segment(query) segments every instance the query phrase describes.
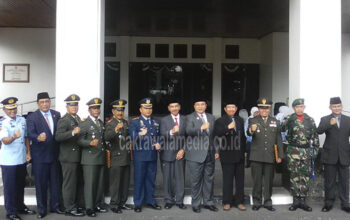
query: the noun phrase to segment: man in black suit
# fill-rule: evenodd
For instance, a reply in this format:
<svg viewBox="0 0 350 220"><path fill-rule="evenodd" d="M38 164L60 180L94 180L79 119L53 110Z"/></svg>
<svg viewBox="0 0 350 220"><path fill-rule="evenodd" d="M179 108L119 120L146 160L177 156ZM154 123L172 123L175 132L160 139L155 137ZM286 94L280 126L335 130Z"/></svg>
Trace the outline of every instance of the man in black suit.
<svg viewBox="0 0 350 220"><path fill-rule="evenodd" d="M350 131L350 117L342 114L343 109L340 97L334 97L330 99L330 109L332 112L330 115L322 117L319 125L316 131L320 134L326 133L326 138L323 146L322 161L324 165L325 173L325 204L321 211L326 212L331 210L335 199L336 187L336 177L338 172L339 178L339 191L338 189L342 209L346 212L350 213L349 200L349 176L350 154L350 147L349 143Z"/></svg>
<svg viewBox="0 0 350 220"><path fill-rule="evenodd" d="M230 209L231 205L235 205L241 211L247 210L243 204L244 200L244 156L246 143L246 139L244 131L244 121L240 116L236 115L237 107L233 102L227 102L224 108L226 114L215 122L214 130L215 144L219 144L220 150L220 158L223 174L223 200L224 210L227 211ZM233 196L233 180L235 180L236 188L235 198ZM220 136L221 140L218 139Z"/></svg>
<svg viewBox="0 0 350 220"><path fill-rule="evenodd" d="M66 213L60 210L59 197L60 193L59 178L59 165L58 161L59 145L54 139L57 128L57 123L60 118L60 113L54 110L50 109L50 99L47 92L37 94L37 98L38 110L28 116L27 121L27 130L28 136L31 141L31 151L33 168L33 172L35 177L35 183L38 214L38 218L44 218L47 213L47 195L48 187L50 190L50 202L51 212L55 212L59 214L63 214Z"/></svg>
<svg viewBox="0 0 350 220"><path fill-rule="evenodd" d="M168 109L170 114L162 118L160 124L160 132L164 140L161 150L160 154L160 158L162 162L163 180L164 185L165 203L165 209L170 209L175 203L180 209L184 209L187 207L183 204L184 194L184 184L185 186L184 172L185 168L184 155L185 133L186 131L185 127L186 121L185 117L179 114L181 106L178 100L170 100L168 105Z"/></svg>
<svg viewBox="0 0 350 220"><path fill-rule="evenodd" d="M211 211L218 211L214 204L213 197L213 191L215 164L215 159L219 158L218 149L214 149L213 137L214 124L215 120L214 116L206 112L207 104L206 99L200 98L202 99L196 99L194 103L194 112L187 116L186 121L186 133L188 136L185 149L185 158L186 158L191 176L191 186L192 206L193 212L199 213L202 200L205 208Z"/></svg>

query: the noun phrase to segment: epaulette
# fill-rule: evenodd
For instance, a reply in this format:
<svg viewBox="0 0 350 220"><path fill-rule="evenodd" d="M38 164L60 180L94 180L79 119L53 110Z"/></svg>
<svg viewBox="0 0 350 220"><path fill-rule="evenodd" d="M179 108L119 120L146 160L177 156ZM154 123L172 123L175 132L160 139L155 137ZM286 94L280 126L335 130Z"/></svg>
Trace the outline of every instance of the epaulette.
<svg viewBox="0 0 350 220"><path fill-rule="evenodd" d="M139 117L136 117L131 120L139 120Z"/></svg>
<svg viewBox="0 0 350 220"><path fill-rule="evenodd" d="M109 123L113 121L113 119L111 119L106 122Z"/></svg>
<svg viewBox="0 0 350 220"><path fill-rule="evenodd" d="M85 122L87 119L88 118L85 118L81 119L81 122Z"/></svg>

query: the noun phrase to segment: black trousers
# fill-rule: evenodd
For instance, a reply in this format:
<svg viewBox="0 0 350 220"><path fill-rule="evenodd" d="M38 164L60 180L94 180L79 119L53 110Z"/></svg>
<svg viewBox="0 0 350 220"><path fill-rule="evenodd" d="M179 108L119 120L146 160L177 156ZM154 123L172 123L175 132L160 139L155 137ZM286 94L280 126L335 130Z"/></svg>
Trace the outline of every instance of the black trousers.
<svg viewBox="0 0 350 220"><path fill-rule="evenodd" d="M244 200L244 161L243 161L239 163L221 163L223 175L223 204L226 205L224 204L236 205L243 204ZM233 196L233 184L235 181L235 196Z"/></svg>
<svg viewBox="0 0 350 220"><path fill-rule="evenodd" d="M114 166L110 167L109 172L109 189L111 198L110 203L110 207L115 207L125 205L126 202L128 198L128 192L130 180L130 165L125 165L127 166Z"/></svg>
<svg viewBox="0 0 350 220"><path fill-rule="evenodd" d="M345 166L341 165L338 161L338 163L333 165L329 164L324 164L325 171L324 175L325 181L325 205L330 206L332 206L335 200L336 196L336 186L337 188L336 179L338 173L338 191L341 204L342 207L349 207L349 166Z"/></svg>
<svg viewBox="0 0 350 220"><path fill-rule="evenodd" d="M47 214L47 206L48 188L50 191L50 206L51 210L55 210L59 208L60 203L59 202L60 196L60 192L58 166L58 161L55 161L51 163L37 163L33 162L32 165L33 171L35 178L36 197L37 201L37 208L39 213L43 214Z"/></svg>
<svg viewBox="0 0 350 220"><path fill-rule="evenodd" d="M4 189L3 187L4 193L5 208L8 215L15 215L18 210L22 210L26 208L24 204L24 196L25 178L27 173L26 168L26 164L21 164L23 165L17 165L9 166L3 165L1 166L3 183Z"/></svg>
<svg viewBox="0 0 350 220"><path fill-rule="evenodd" d="M63 200L65 209L68 211L75 209L78 207L85 207L84 200L83 175L82 168L80 163L61 162L63 178L62 191Z"/></svg>
<svg viewBox="0 0 350 220"><path fill-rule="evenodd" d="M264 206L272 206L272 199L271 201L272 192L273 180L274 176L275 168L274 164L261 162L252 161L251 164L251 170L253 182L253 204L258 206L262 205L262 195L264 199ZM264 185L264 190L262 190L262 185Z"/></svg>

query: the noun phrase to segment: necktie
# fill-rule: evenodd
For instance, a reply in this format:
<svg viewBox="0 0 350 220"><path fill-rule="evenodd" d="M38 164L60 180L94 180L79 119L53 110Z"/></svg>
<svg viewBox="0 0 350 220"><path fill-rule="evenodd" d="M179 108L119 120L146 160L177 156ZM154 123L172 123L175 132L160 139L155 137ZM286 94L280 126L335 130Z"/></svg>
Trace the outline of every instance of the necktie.
<svg viewBox="0 0 350 220"><path fill-rule="evenodd" d="M48 118L48 114L46 112L45 115L45 119L48 126L51 132L52 132L51 126Z"/></svg>
<svg viewBox="0 0 350 220"><path fill-rule="evenodd" d="M265 125L267 121L267 117L264 117L265 118L263 118Z"/></svg>
<svg viewBox="0 0 350 220"><path fill-rule="evenodd" d="M178 123L177 117L175 117L175 126L176 126L180 125Z"/></svg>
<svg viewBox="0 0 350 220"><path fill-rule="evenodd" d="M150 125L151 125L151 121L148 117L147 121L149 124Z"/></svg>
<svg viewBox="0 0 350 220"><path fill-rule="evenodd" d="M339 129L340 126L340 117L338 117L340 116L336 117L337 121L337 125Z"/></svg>
<svg viewBox="0 0 350 220"><path fill-rule="evenodd" d="M99 128L100 126L98 119L95 119L95 123Z"/></svg>

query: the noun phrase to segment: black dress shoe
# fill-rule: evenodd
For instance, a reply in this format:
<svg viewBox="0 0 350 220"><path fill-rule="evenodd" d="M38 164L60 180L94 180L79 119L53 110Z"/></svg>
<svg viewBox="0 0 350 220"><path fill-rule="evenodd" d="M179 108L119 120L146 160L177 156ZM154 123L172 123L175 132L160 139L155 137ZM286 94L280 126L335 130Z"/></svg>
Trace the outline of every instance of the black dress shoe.
<svg viewBox="0 0 350 220"><path fill-rule="evenodd" d="M58 208L54 210L49 211L52 213L60 214L64 214L66 213Z"/></svg>
<svg viewBox="0 0 350 220"><path fill-rule="evenodd" d="M86 212L87 216L92 217L96 217L96 212L95 211L91 209L87 209Z"/></svg>
<svg viewBox="0 0 350 220"><path fill-rule="evenodd" d="M265 206L263 207L270 211L272 211L272 212L276 210L276 209L271 206Z"/></svg>
<svg viewBox="0 0 350 220"><path fill-rule="evenodd" d="M257 205L253 205L252 209L253 211L257 211L262 207L258 205Z"/></svg>
<svg viewBox="0 0 350 220"><path fill-rule="evenodd" d="M148 204L147 206L155 210L161 210L161 206L160 206L156 203L154 204Z"/></svg>
<svg viewBox="0 0 350 220"><path fill-rule="evenodd" d="M182 203L180 204L176 204L176 206L177 206L181 209L187 209L187 207Z"/></svg>
<svg viewBox="0 0 350 220"><path fill-rule="evenodd" d="M329 206L325 205L322 209L321 211L324 212L329 212L332 208L332 206Z"/></svg>
<svg viewBox="0 0 350 220"><path fill-rule="evenodd" d="M164 207L166 209L171 209L173 206L174 205L170 203L166 203Z"/></svg>
<svg viewBox="0 0 350 220"><path fill-rule="evenodd" d="M349 213L350 213L350 207L342 207L341 209L346 212Z"/></svg>
<svg viewBox="0 0 350 220"><path fill-rule="evenodd" d="M37 216L38 219L40 219L44 218L47 214L45 213L39 213Z"/></svg>
<svg viewBox="0 0 350 220"><path fill-rule="evenodd" d="M95 212L105 213L109 211L108 210L104 208L100 207L102 206L98 206L95 208Z"/></svg>
<svg viewBox="0 0 350 220"><path fill-rule="evenodd" d="M198 213L202 212L201 211L200 207L192 207L193 212Z"/></svg>
<svg viewBox="0 0 350 220"><path fill-rule="evenodd" d="M116 207L118 208L113 207L112 209L111 207L111 211L115 213L120 214L122 213L121 207Z"/></svg>
<svg viewBox="0 0 350 220"><path fill-rule="evenodd" d="M18 210L19 215L20 214L31 215L33 215L37 213L33 210L28 209L30 208L26 208L22 210Z"/></svg>
<svg viewBox="0 0 350 220"><path fill-rule="evenodd" d="M79 207L76 209L80 212L85 212L85 208L81 207Z"/></svg>
<svg viewBox="0 0 350 220"><path fill-rule="evenodd" d="M121 209L127 210L131 210L134 208L130 205L125 204L118 207L122 208Z"/></svg>
<svg viewBox="0 0 350 220"><path fill-rule="evenodd" d="M306 204L301 204L300 207L302 209L305 211L310 212L312 211L312 208Z"/></svg>
<svg viewBox="0 0 350 220"><path fill-rule="evenodd" d="M289 211L296 211L298 207L298 206L293 204L289 207Z"/></svg>
<svg viewBox="0 0 350 220"><path fill-rule="evenodd" d="M142 208L138 206L135 206L134 209L135 212L140 213L142 210Z"/></svg>
<svg viewBox="0 0 350 220"><path fill-rule="evenodd" d="M85 216L85 214L77 210L69 210L71 211L66 211L65 214L66 215L68 216L81 217Z"/></svg>
<svg viewBox="0 0 350 220"><path fill-rule="evenodd" d="M18 215L14 214L15 215L6 215L6 218L12 220L21 220L21 219Z"/></svg>
<svg viewBox="0 0 350 220"><path fill-rule="evenodd" d="M205 205L204 208L209 210L212 211L217 212L218 210L218 208L213 205Z"/></svg>

